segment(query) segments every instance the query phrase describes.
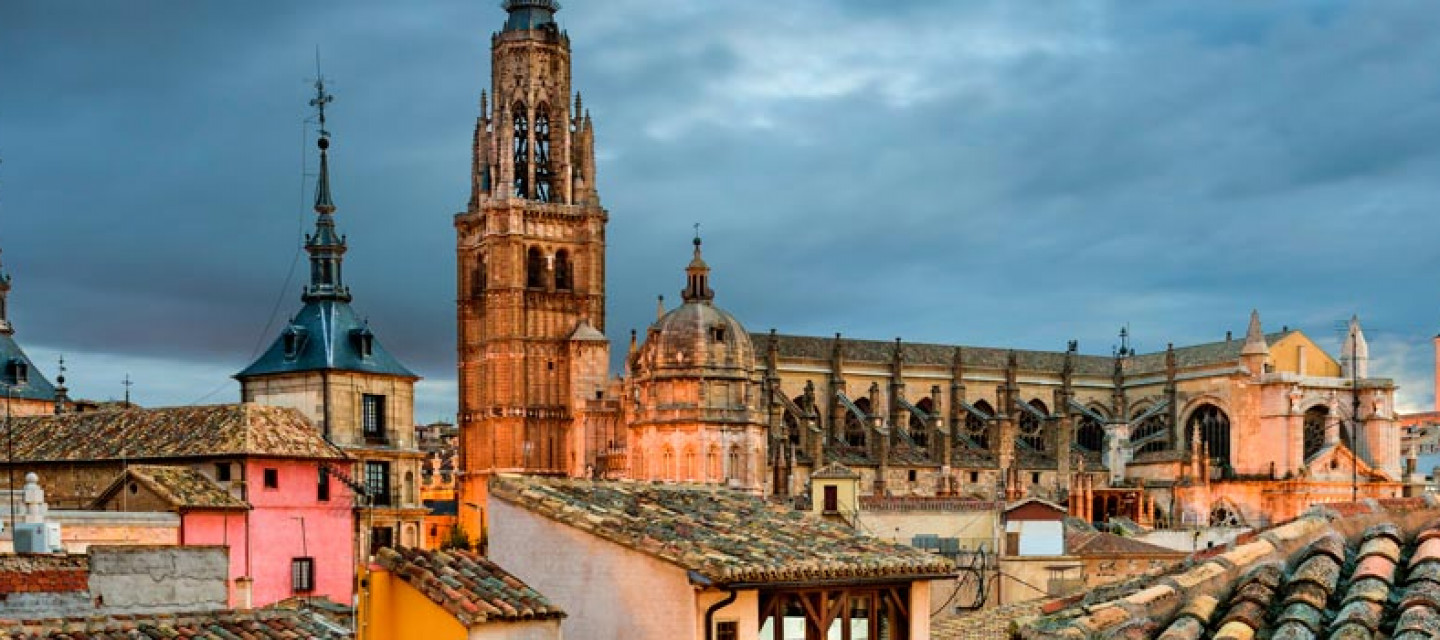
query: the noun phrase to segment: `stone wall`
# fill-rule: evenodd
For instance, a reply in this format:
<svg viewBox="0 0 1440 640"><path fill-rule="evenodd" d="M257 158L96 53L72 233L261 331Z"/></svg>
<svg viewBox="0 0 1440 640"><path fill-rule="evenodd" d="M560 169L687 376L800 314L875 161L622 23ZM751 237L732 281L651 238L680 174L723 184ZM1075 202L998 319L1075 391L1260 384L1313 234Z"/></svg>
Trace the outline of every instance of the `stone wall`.
<svg viewBox="0 0 1440 640"><path fill-rule="evenodd" d="M0 618L13 619L204 611L222 609L228 605L227 578L228 555L224 547L127 546L123 547L95 546L85 555L29 555L0 557Z"/></svg>

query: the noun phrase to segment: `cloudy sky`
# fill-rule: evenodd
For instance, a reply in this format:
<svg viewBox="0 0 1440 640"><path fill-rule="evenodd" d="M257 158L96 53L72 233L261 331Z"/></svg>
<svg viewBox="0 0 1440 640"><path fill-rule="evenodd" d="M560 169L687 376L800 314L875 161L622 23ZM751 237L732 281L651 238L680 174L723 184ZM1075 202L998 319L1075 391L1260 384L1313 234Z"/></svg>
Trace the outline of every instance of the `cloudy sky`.
<svg viewBox="0 0 1440 640"><path fill-rule="evenodd" d="M1432 405L1431 339L1440 329L1440 71L1440 13L1430 1L1177 2L864 0L569 0L559 16L574 45L574 79L598 125L601 197L610 212L608 332L620 352L630 331L652 320L657 293L677 300L693 222L702 224L718 302L753 330L1053 349L1077 338L1083 352L1108 354L1127 323L1141 351L1220 339L1259 307L1268 329L1298 328L1335 350L1338 324L1358 312L1371 341L1373 373L1398 379L1405 408ZM317 45L334 95L332 168L339 223L351 240L345 277L385 346L425 377L418 390L417 421L447 418L455 412L453 215L468 201L469 146L480 90L489 86L489 37L505 17L494 0L247 2L4 0L0 15L0 247L15 286L10 307L18 338L49 377L64 353L75 396L119 398L128 373L136 400L148 406L236 400L239 386L232 379L301 304L297 249L314 216L307 204L315 161L309 108Z"/></svg>

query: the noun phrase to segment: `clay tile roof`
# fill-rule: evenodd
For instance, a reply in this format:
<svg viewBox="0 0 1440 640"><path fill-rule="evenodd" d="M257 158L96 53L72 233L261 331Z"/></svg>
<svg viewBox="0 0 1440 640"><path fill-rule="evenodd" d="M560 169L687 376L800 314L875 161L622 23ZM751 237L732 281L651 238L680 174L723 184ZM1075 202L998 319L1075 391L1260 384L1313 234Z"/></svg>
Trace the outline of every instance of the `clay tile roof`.
<svg viewBox="0 0 1440 640"><path fill-rule="evenodd" d="M141 638L171 638L271 640L330 640L350 637L346 630L307 612L272 609L262 609L245 612L228 610L190 613L117 615L76 618L14 621L0 619L0 639L29 640L97 640Z"/></svg>
<svg viewBox="0 0 1440 640"><path fill-rule="evenodd" d="M860 478L860 474L837 462L832 462L814 473L810 474L810 478L815 479L856 479Z"/></svg>
<svg viewBox="0 0 1440 640"><path fill-rule="evenodd" d="M1067 555L1109 555L1124 554L1147 555L1167 555L1179 558L1186 556L1185 552L1176 550L1105 532L1085 533L1076 533L1067 531L1065 538Z"/></svg>
<svg viewBox="0 0 1440 640"><path fill-rule="evenodd" d="M387 548L379 550L378 561L383 567L453 615L466 627L492 620L509 621L562 618L565 614L541 594L485 557L463 550L422 550L407 548Z"/></svg>
<svg viewBox="0 0 1440 640"><path fill-rule="evenodd" d="M1440 507L1440 500L1428 496L1416 502L1376 501L1318 507L1297 519L1260 533L1256 538L1180 573L1143 580L1113 601L1091 603L1029 622L1024 637L1030 640L1082 637L1107 638L1130 637L1188 638L1215 637L1287 639L1310 638L1385 638L1405 640L1440 637L1440 544ZM1177 603L1215 597L1219 605L1196 612ZM1122 607L1126 615L1106 617L1101 612Z"/></svg>
<svg viewBox="0 0 1440 640"><path fill-rule="evenodd" d="M174 507L181 510L196 509L250 509L250 504L235 497L207 477L189 467L149 465L131 465L96 500L95 505L105 501L115 492L122 489L128 481L133 481L144 486Z"/></svg>
<svg viewBox="0 0 1440 640"><path fill-rule="evenodd" d="M952 564L944 558L910 547L884 542L828 522L730 490L686 488L655 484L502 476L492 481L491 496L622 546L660 558L716 584L788 582L839 583L861 578L914 578L955 574Z"/></svg>
<svg viewBox="0 0 1440 640"><path fill-rule="evenodd" d="M14 452L16 461L37 462L128 459L135 460L153 460L183 458L207 458L238 455L310 459L342 459L345 455L321 437L318 430L298 410L245 403L238 404L102 411L34 417L14 418Z"/></svg>

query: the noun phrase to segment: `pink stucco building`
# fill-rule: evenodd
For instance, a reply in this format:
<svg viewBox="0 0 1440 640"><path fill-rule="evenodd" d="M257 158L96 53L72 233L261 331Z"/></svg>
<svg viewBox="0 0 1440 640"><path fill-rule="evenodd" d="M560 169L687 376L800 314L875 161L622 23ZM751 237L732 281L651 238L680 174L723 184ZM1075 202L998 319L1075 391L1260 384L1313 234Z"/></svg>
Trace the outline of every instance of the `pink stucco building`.
<svg viewBox="0 0 1440 640"><path fill-rule="evenodd" d="M181 517L178 545L222 545L229 549L231 605L260 607L295 596L324 597L339 603L352 602L355 559L352 492L336 475L348 467L348 457L323 439L318 430L297 410L249 404L126 410L16 419L16 470L38 473L56 498L50 504L72 503L92 510L173 512Z"/></svg>

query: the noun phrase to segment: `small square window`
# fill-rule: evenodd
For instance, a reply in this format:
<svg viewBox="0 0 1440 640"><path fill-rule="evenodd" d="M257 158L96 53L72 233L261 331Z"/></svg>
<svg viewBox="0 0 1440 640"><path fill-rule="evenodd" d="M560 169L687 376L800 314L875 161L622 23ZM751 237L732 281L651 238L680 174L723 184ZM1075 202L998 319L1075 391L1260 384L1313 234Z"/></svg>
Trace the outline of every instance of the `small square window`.
<svg viewBox="0 0 1440 640"><path fill-rule="evenodd" d="M908 482L917 482L917 471L913 469L908 471Z"/></svg>
<svg viewBox="0 0 1440 640"><path fill-rule="evenodd" d="M231 473L231 464L227 462L228 463L217 463L215 466L215 470L216 480L219 482L229 482L232 480Z"/></svg>
<svg viewBox="0 0 1440 640"><path fill-rule="evenodd" d="M315 574L314 559L309 557L292 558L292 591L296 593L306 593L314 591L315 587L314 582Z"/></svg>
<svg viewBox="0 0 1440 640"><path fill-rule="evenodd" d="M273 468L267 468L263 470L263 486L267 489L278 489L278 470Z"/></svg>
<svg viewBox="0 0 1440 640"><path fill-rule="evenodd" d="M1035 472L1031 474L1032 480L1032 484L1040 484L1041 473Z"/></svg>
<svg viewBox="0 0 1440 640"><path fill-rule="evenodd" d="M973 484L979 482L978 472L972 471L969 474L969 482Z"/></svg>
<svg viewBox="0 0 1440 640"><path fill-rule="evenodd" d="M715 326L710 328L710 336L712 341L717 342L724 342L726 333L724 326Z"/></svg>
<svg viewBox="0 0 1440 640"><path fill-rule="evenodd" d="M739 636L738 631L738 621L719 621L716 625L716 640L738 640Z"/></svg>

